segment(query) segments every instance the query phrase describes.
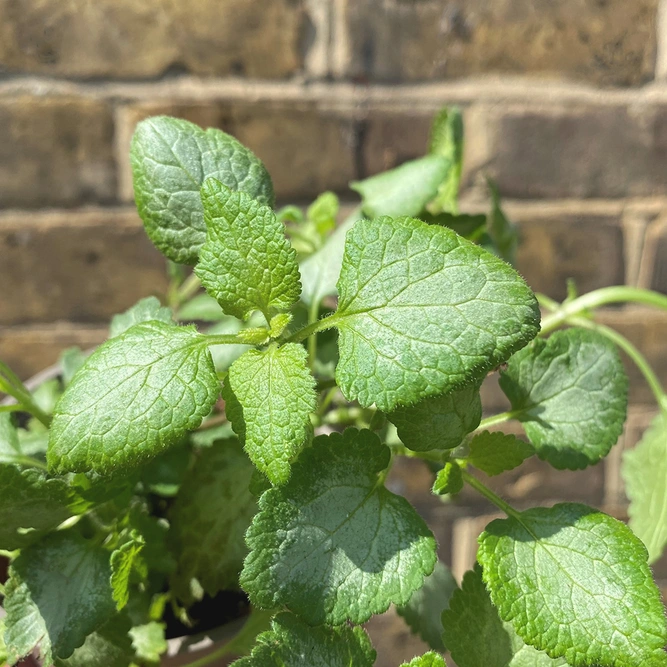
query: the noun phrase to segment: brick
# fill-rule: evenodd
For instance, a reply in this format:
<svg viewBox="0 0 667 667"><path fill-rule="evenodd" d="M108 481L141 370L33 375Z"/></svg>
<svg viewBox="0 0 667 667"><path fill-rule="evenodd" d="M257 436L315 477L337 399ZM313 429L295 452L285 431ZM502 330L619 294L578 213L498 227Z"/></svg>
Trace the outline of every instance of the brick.
<svg viewBox="0 0 667 667"><path fill-rule="evenodd" d="M71 97L38 98L24 95L0 99L0 208L21 207L67 206L88 202L107 202L114 200L116 187L115 163L113 157L113 122L110 108L105 102Z"/></svg>
<svg viewBox="0 0 667 667"><path fill-rule="evenodd" d="M348 52L337 59L335 74L363 80L385 81L442 79L490 73L536 74L587 81L605 85L637 85L652 78L656 48L655 21L658 0L603 0L597 3L586 0L565 0L555 3L548 0L424 0L418 2L400 0L339 0L346 33L337 40L349 44Z"/></svg>
<svg viewBox="0 0 667 667"><path fill-rule="evenodd" d="M336 111L318 107L317 103L309 101L284 103L267 101L257 102L243 102L221 101L216 103L179 102L172 104L149 104L129 106L119 111L118 122L118 155L122 170L121 183L121 198L127 200L132 199L132 183L127 156L132 133L138 121L151 115L164 114L182 117L203 127L217 127L231 134L254 151L264 162L272 177L277 197L283 198L311 198L325 190L345 191L349 181L356 177L355 162L355 124Z"/></svg>
<svg viewBox="0 0 667 667"><path fill-rule="evenodd" d="M242 0L199 0L193 3L177 2L170 0L72 0L66 3L55 0L24 2L20 0L0 0L0 60L2 70L11 73L35 73L68 77L142 78L159 76L168 71L185 71L198 75L234 75L263 78L287 77L301 68L302 38L306 17L299 0L263 0L260 12L255 4Z"/></svg>
<svg viewBox="0 0 667 667"><path fill-rule="evenodd" d="M0 327L0 358L6 363L24 380L29 378L47 368L58 361L61 352L71 346L78 346L85 350L96 346L105 340L107 333L107 327L91 326L60 322L53 325L42 325L22 327Z"/></svg>
<svg viewBox="0 0 667 667"><path fill-rule="evenodd" d="M527 102L489 105L486 109L485 131L487 162L484 168L497 182L502 193L507 197L523 199L558 198L618 198L632 196L653 196L665 194L667 186L661 175L667 168L667 108L664 104L639 102L635 104L615 103L595 104L582 102L541 104Z"/></svg>
<svg viewBox="0 0 667 667"><path fill-rule="evenodd" d="M655 222L648 227L644 238L643 249L639 271L638 285L667 295L667 209L665 209Z"/></svg>
<svg viewBox="0 0 667 667"><path fill-rule="evenodd" d="M377 659L374 663L375 667L391 667L411 661L416 656L421 655L428 651L429 647L419 638L414 635L393 607L384 614L375 616L366 624L365 628L369 634L373 645L377 652Z"/></svg>
<svg viewBox="0 0 667 667"><path fill-rule="evenodd" d="M150 294L164 295L167 285L165 261L149 240L136 213L130 209L89 209L75 212L27 213L6 213L0 217L0 282L3 286L3 297L0 301L0 324L34 323L65 319L81 322L106 322L113 314L123 311L139 299Z"/></svg>

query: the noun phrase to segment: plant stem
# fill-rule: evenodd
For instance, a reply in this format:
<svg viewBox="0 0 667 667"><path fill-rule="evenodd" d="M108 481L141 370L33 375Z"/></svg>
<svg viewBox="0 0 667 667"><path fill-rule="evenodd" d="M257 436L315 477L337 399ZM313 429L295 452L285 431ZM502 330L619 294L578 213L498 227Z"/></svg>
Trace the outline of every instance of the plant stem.
<svg viewBox="0 0 667 667"><path fill-rule="evenodd" d="M28 412L38 419L42 424L48 428L51 422L51 417L44 412L39 406L34 403L31 393L7 365L0 361L0 391L6 393L16 399L18 403L24 411Z"/></svg>
<svg viewBox="0 0 667 667"><path fill-rule="evenodd" d="M517 417L522 411L508 411L501 413L497 414L482 420L479 425L475 431L480 431L488 428L495 425L508 421Z"/></svg>
<svg viewBox="0 0 667 667"><path fill-rule="evenodd" d="M335 397L338 391L338 387L334 384L328 391L326 395L325 395L317 409L317 416L321 417L326 411Z"/></svg>
<svg viewBox="0 0 667 667"><path fill-rule="evenodd" d="M201 281L196 274L192 273L185 280L175 293L173 306L178 307L193 296L201 286Z"/></svg>
<svg viewBox="0 0 667 667"><path fill-rule="evenodd" d="M285 339L285 342L301 342L310 336L319 332L333 327L337 320L341 319L341 316L336 312L328 316L311 323L297 331Z"/></svg>
<svg viewBox="0 0 667 667"><path fill-rule="evenodd" d="M503 500L496 494L479 480L475 477L465 470L461 470L464 481L477 491L488 500L506 514L511 517L521 521L521 513Z"/></svg>
<svg viewBox="0 0 667 667"><path fill-rule="evenodd" d="M240 339L238 336L231 334L202 334L206 340L206 345L210 346L214 345L227 344L238 344L247 345L249 344L247 340Z"/></svg>
<svg viewBox="0 0 667 667"><path fill-rule="evenodd" d="M543 320L540 334L543 335L552 331L565 323L571 317L579 314L587 310L614 303L633 302L656 307L667 310L667 296L645 289L623 286L613 286L595 290L573 300L562 304L557 310Z"/></svg>
<svg viewBox="0 0 667 667"><path fill-rule="evenodd" d="M315 332L308 337L307 347L308 351L308 359L309 367L312 371L314 368L317 352L317 333ZM319 312L319 301L315 298L309 306L308 315L308 325L315 324L318 320Z"/></svg>

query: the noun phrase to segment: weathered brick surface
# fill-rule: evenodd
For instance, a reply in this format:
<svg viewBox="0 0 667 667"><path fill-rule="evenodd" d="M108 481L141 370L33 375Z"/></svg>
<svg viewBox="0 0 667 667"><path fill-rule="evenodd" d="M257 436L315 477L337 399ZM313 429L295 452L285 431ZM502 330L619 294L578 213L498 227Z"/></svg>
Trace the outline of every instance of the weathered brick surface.
<svg viewBox="0 0 667 667"><path fill-rule="evenodd" d="M667 295L667 210L662 210L660 215L647 229L643 240L638 282L638 286L655 290Z"/></svg>
<svg viewBox="0 0 667 667"><path fill-rule="evenodd" d="M165 293L167 283L165 261L149 240L137 215L132 209L91 209L73 213L65 212L24 215L7 213L0 216L0 282L3 287L3 297L0 301L0 325L51 322L58 319L67 319L82 322L107 322L110 316L127 308L140 298L152 294L161 295Z"/></svg>
<svg viewBox="0 0 667 667"><path fill-rule="evenodd" d="M107 327L89 326L62 322L50 325L41 325L22 327L0 327L0 358L5 362L24 380L29 378L57 362L62 351L72 346L78 346L85 350L93 347L104 341L107 335Z"/></svg>
<svg viewBox="0 0 667 667"><path fill-rule="evenodd" d="M73 0L66 2L58 0L0 0L0 69L9 72L37 73L69 77L143 78L159 76L171 68L201 75L236 75L261 78L289 76L300 68L302 44L306 18L299 0L263 0L261 6L242 0L200 0L190 3L167 0Z"/></svg>
<svg viewBox="0 0 667 667"><path fill-rule="evenodd" d="M114 200L116 188L115 164L113 157L113 125L111 109L107 103L79 97L36 97L24 95L18 97L0 98L0 208L23 207L73 206L91 202L108 202Z"/></svg>
<svg viewBox="0 0 667 667"><path fill-rule="evenodd" d="M605 85L633 85L652 78L655 56L655 18L658 0L607 0L600 2L585 0L564 0L556 3L545 0L425 0L418 2L406 0L338 0L346 32L342 39L349 41L349 53L339 55L337 65L338 75L364 79L388 81L438 79L486 73L536 74L589 81Z"/></svg>
<svg viewBox="0 0 667 667"><path fill-rule="evenodd" d="M365 626L371 638L373 645L377 652L377 659L375 663L378 666L393 666L407 663L416 656L423 654L430 649L424 642L413 634L393 607L384 614L373 617Z"/></svg>
<svg viewBox="0 0 667 667"><path fill-rule="evenodd" d="M127 157L132 133L137 122L150 115L166 114L184 118L204 127L217 127L233 135L250 148L263 160L272 177L277 197L287 198L310 198L327 189L339 191L347 190L347 183L355 178L355 124L337 111L319 107L316 103L307 101L286 103L270 102L243 102L222 101L215 103L179 102L171 105L157 104L130 106L118 111L118 154L121 161L121 198L129 201L132 197L131 174Z"/></svg>

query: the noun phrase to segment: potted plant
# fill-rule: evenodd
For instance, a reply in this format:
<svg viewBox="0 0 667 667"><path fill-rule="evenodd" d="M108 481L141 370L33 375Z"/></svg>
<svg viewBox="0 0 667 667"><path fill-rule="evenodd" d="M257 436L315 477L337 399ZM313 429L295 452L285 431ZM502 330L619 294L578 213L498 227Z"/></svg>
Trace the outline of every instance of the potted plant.
<svg viewBox="0 0 667 667"><path fill-rule="evenodd" d="M0 407L0 547L10 566L3 592L3 656L11 666L38 649L42 665L101 667L158 664L168 650L167 637L221 629L226 641L184 661L197 667L238 656L237 667L373 665L375 652L360 625L393 605L434 650L411 661L411 667L443 667L446 649L460 667L485 665L666 666L666 616L649 567L665 546L667 401L661 384L639 351L618 333L594 321L596 307L627 300L667 308L666 296L627 287L605 288L558 303L532 292L512 267L518 234L503 214L494 184L490 215L461 215L457 203L462 161L463 125L458 109L445 109L435 118L427 156L353 185L363 204L337 227L338 199L326 192L306 212L291 206L275 212L271 179L259 159L229 135L169 117L148 118L137 126L131 153L137 208L151 240L169 258L172 282L166 307L150 296L111 321L109 339L91 354L70 349L50 377L26 387L5 364L0 364L0 389L12 398ZM492 492L473 471L496 475L536 455L558 469L579 469L598 463L620 437L626 415L628 385L618 348L639 366L655 395L660 412L639 446L625 457L625 473L631 504L629 526L593 508L571 502L519 511ZM385 487L391 465L402 457L419 458L433 474L433 493L448 499L468 484L507 517L491 522L479 539L478 563L458 587L437 557L435 538L411 504ZM512 410L482 419L479 385L488 373L497 373ZM527 440L488 429L510 420L522 423Z"/></svg>

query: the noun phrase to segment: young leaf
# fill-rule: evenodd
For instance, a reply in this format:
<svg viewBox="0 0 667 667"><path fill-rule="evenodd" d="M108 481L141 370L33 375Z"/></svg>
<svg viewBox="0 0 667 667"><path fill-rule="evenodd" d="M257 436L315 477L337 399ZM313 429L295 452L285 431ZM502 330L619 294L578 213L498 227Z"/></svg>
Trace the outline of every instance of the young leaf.
<svg viewBox="0 0 667 667"><path fill-rule="evenodd" d="M226 318L216 299L205 293L197 295L193 298L185 303L182 307L178 309L178 320L183 321L218 322Z"/></svg>
<svg viewBox="0 0 667 667"><path fill-rule="evenodd" d="M218 591L238 587L238 578L247 550L244 541L244 535L257 508L255 499L248 489L254 468L236 440L227 440L201 452L194 466L188 473L171 510L170 536L178 554L178 568L174 576L174 585L182 599L187 598L191 579L195 578L210 596L214 596Z"/></svg>
<svg viewBox="0 0 667 667"><path fill-rule="evenodd" d="M531 445L519 439L515 436L498 432L485 431L474 437L470 443L470 452L467 458L471 464L488 475L493 476L516 468L526 459L533 455L535 451Z"/></svg>
<svg viewBox="0 0 667 667"><path fill-rule="evenodd" d="M442 614L443 638L453 658L460 667L567 667L566 661L561 658L552 659L545 653L525 644L514 630L511 624L501 620L496 609L493 605L482 580L481 568L477 564L474 570L466 573L463 578L461 589L456 591L451 598L449 608Z"/></svg>
<svg viewBox="0 0 667 667"><path fill-rule="evenodd" d="M253 310L260 310L269 321L273 309L286 310L298 300L301 290L296 254L285 236L283 226L269 207L262 205L244 192L235 192L216 180L210 179L204 183L201 193L207 229L206 241L200 251L200 258L195 271L208 293L215 298L226 313L245 320Z"/></svg>
<svg viewBox="0 0 667 667"><path fill-rule="evenodd" d="M111 573L110 580L113 600L115 601L118 612L125 607L129 600L129 592L130 578L132 571L136 566L137 560L146 542L138 531L132 531L129 540L113 551L110 558Z"/></svg>
<svg viewBox="0 0 667 667"><path fill-rule="evenodd" d="M272 630L260 634L251 655L234 662L232 667L373 667L376 654L365 631L359 627L340 626L335 628L324 626L313 628L290 613L280 613L272 620Z"/></svg>
<svg viewBox="0 0 667 667"><path fill-rule="evenodd" d="M286 607L313 624L364 623L374 614L385 612L391 603L403 606L423 583L424 577L432 572L436 561L435 540L423 521L405 499L389 492L378 480L378 475L389 463L390 452L371 431L348 429L343 433L317 437L294 465L291 479L286 485L268 490L260 499L260 509L245 536L250 550L241 577L241 584L253 603L262 608Z"/></svg>
<svg viewBox="0 0 667 667"><path fill-rule="evenodd" d="M628 379L615 346L597 333L583 329L568 329L556 332L547 339L538 339L511 358L505 371L501 371L500 386L511 402L513 415L523 423L526 434L536 449L538 456L559 469L580 469L595 463L608 454L622 432L627 410Z"/></svg>
<svg viewBox="0 0 667 667"><path fill-rule="evenodd" d="M446 667L444 659L439 655L433 652L430 652L420 657L416 657L408 663L403 663L402 667Z"/></svg>
<svg viewBox="0 0 667 667"><path fill-rule="evenodd" d="M168 645L165 636L165 625L154 621L145 624L133 627L129 632L136 655L140 660L152 663L159 663L161 655L167 651Z"/></svg>
<svg viewBox="0 0 667 667"><path fill-rule="evenodd" d="M458 587L449 569L439 561L437 561L433 573L426 578L422 587L413 594L407 604L396 608L397 612L405 621L415 634L419 635L432 649L443 652L446 650L442 638L442 625L441 620L442 612L448 608L451 596Z"/></svg>
<svg viewBox="0 0 667 667"><path fill-rule="evenodd" d="M203 337L191 327L180 327L157 321L151 321L135 325L119 336L106 342L93 353L71 383L56 407L51 428L47 459L50 469L59 472L81 472L92 470L105 474L114 470L134 467L179 442L187 431L195 429L211 409L219 393L219 382Z"/></svg>
<svg viewBox="0 0 667 667"><path fill-rule="evenodd" d="M483 579L501 618L511 623L524 641L554 658L563 656L572 667L599 665L615 667L664 667L667 663L664 647L667 641L667 627L659 591L652 579L645 547L622 522L583 505L565 503L549 508L529 509L510 519L492 521L479 539L478 559L483 568Z"/></svg>
<svg viewBox="0 0 667 667"><path fill-rule="evenodd" d="M495 183L489 179L488 184L489 189L492 199L492 207L488 222L488 232L492 242L494 249L501 258L513 265L516 263L516 254L519 242L519 236L518 231L514 224L506 217L501 207L500 197L498 189Z"/></svg>
<svg viewBox="0 0 667 667"><path fill-rule="evenodd" d="M109 338L113 338L123 333L136 324L156 320L170 324L173 324L172 313L171 309L167 307L162 307L159 300L155 296L150 296L142 299L133 306L123 313L115 315L111 320L109 334Z"/></svg>
<svg viewBox="0 0 667 667"><path fill-rule="evenodd" d="M445 212L456 214L458 210L458 195L462 171L464 131L462 114L460 109L456 107L442 109L435 119L431 128L430 153L444 157L448 160L450 167L433 200L427 206L428 210L434 214Z"/></svg>
<svg viewBox="0 0 667 667"><path fill-rule="evenodd" d="M309 434L310 424L309 416L316 406L315 382L308 369L305 349L299 345L291 343L278 347L274 344L264 351L250 350L243 355L231 366L223 391L227 415L251 460L275 484L282 484L289 478L292 461L301 450Z"/></svg>
<svg viewBox="0 0 667 667"><path fill-rule="evenodd" d="M399 407L386 416L396 426L399 437L406 447L414 451L442 450L456 448L466 435L476 429L480 422L482 414L482 408L478 384L474 384L448 394L425 399L415 405Z"/></svg>
<svg viewBox="0 0 667 667"><path fill-rule="evenodd" d="M539 311L535 297L519 275L505 263L446 228L430 226L418 220L407 218L359 221L347 235L344 259L339 284L339 306L334 318L339 330L340 361L336 370L337 381L346 397L366 407L375 403L381 411L390 412L398 406L447 392L480 379L491 368L502 362L536 335L539 325Z"/></svg>
<svg viewBox="0 0 667 667"><path fill-rule="evenodd" d="M11 565L4 606L7 614L5 640L12 665L31 652L39 642L44 665L51 665L54 658L67 658L84 643L87 636L102 626L114 614L115 608L109 585L110 570L108 553L101 548L87 542L74 531L50 534L40 542L23 550Z"/></svg>
<svg viewBox="0 0 667 667"><path fill-rule="evenodd" d="M233 190L241 190L264 205L273 206L274 200L272 181L261 161L249 150L228 134L216 129L203 130L188 121L156 115L139 123L133 136L130 155L136 204L148 235L158 248L172 261L183 264L195 264L206 234L200 191L202 184L209 178L214 178Z"/></svg>
<svg viewBox="0 0 667 667"><path fill-rule="evenodd" d="M631 450L624 454L622 472L630 505L629 504L630 527L646 546L649 554L649 564L655 561L661 556L667 541L667 460L667 415L663 412L657 415L639 443Z"/></svg>
<svg viewBox="0 0 667 667"><path fill-rule="evenodd" d="M48 531L56 527L63 521L75 513L72 508L76 500L76 494L63 479L50 478L43 472L34 468L23 469L9 464L0 464L0 549L11 550L22 548L37 541Z"/></svg>
<svg viewBox="0 0 667 667"><path fill-rule="evenodd" d="M445 465L438 473L432 489L433 493L437 495L456 494L462 490L464 484L461 470L459 466L456 462L449 461Z"/></svg>
<svg viewBox="0 0 667 667"><path fill-rule="evenodd" d="M317 230L322 236L334 228L339 209L339 200L335 193L331 192L324 192L308 207L307 214L307 218L314 223Z"/></svg>
<svg viewBox="0 0 667 667"><path fill-rule="evenodd" d="M61 354L59 362L62 369L62 378L64 386L68 386L76 373L83 365L87 358L87 354L82 351L79 347L74 346L64 350Z"/></svg>

